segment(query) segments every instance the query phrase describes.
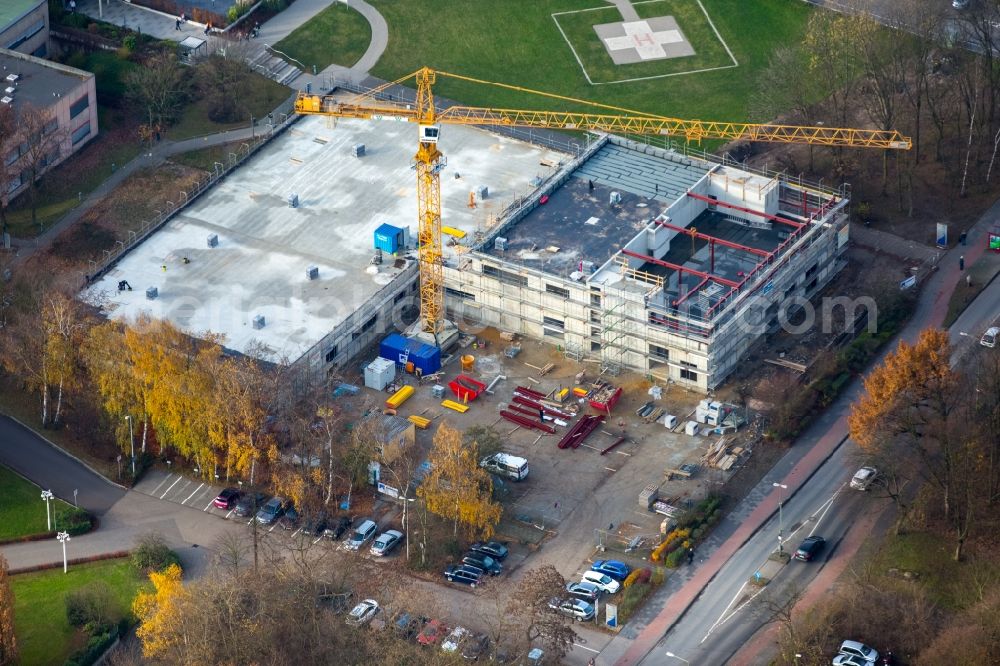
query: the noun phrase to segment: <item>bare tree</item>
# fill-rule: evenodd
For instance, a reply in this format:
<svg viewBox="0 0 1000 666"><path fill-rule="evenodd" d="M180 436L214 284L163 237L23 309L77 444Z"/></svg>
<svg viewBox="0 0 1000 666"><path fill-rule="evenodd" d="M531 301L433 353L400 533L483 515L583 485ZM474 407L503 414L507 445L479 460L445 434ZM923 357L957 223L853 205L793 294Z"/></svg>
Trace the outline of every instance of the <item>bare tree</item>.
<svg viewBox="0 0 1000 666"><path fill-rule="evenodd" d="M2 233L6 233L8 229L7 214L7 209L9 205L9 194L11 190L12 173L10 167L8 157L16 148L11 140L16 136L16 120L14 110L11 105L1 105L0 110L0 154L0 193L0 226L2 226Z"/></svg>
<svg viewBox="0 0 1000 666"><path fill-rule="evenodd" d="M21 157L14 165L28 175L32 225L37 222L37 209L40 178L47 168L61 158L68 137L66 131L58 126L58 122L49 109L37 107L30 104L24 104L17 110L17 132L16 139L21 147Z"/></svg>
<svg viewBox="0 0 1000 666"><path fill-rule="evenodd" d="M159 53L128 73L126 77L128 96L144 109L149 128L170 124L184 100L187 89L187 78L175 55L168 53Z"/></svg>
<svg viewBox="0 0 1000 666"><path fill-rule="evenodd" d="M540 644L544 649L547 658L559 664L576 639L576 633L570 625L570 620L558 610L550 607L551 600L564 596L566 582L562 575L551 565L544 565L526 573L509 601L507 612L517 617L522 628L522 635L526 646Z"/></svg>

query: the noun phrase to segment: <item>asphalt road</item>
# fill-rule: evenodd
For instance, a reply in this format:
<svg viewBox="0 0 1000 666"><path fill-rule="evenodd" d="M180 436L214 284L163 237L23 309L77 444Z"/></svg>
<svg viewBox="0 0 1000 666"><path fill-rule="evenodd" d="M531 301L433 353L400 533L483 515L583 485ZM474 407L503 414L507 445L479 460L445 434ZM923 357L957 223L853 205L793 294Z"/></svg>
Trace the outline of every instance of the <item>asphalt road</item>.
<svg viewBox="0 0 1000 666"><path fill-rule="evenodd" d="M796 591L806 588L832 557L838 557L838 543L861 516L884 508L884 501L873 501L869 494L850 490L846 485L858 465L853 459L855 445L846 439L795 495L785 501L780 516L773 517L727 562L697 600L645 658L642 664L684 663L726 663L769 620L762 602L769 597L780 604ZM964 312L948 331L955 349L953 365L967 354L1000 353L1000 349L987 349L978 345L979 337L986 328L1000 321L1000 280L995 280ZM781 570L754 601L748 599L757 591L746 584L775 548L780 520L784 523L788 548L795 548L804 536L814 532L825 537L829 543L817 562L810 563L792 562ZM848 392L825 416L835 418L841 416L862 389L856 382ZM904 338L912 341L916 330L908 329ZM682 659L665 656L668 651Z"/></svg>
<svg viewBox="0 0 1000 666"><path fill-rule="evenodd" d="M125 490L113 484L86 466L9 417L0 415L0 462L41 486L50 489L58 497L71 503L74 499L74 490L78 491L77 500L79 505L98 516L102 515L125 495Z"/></svg>

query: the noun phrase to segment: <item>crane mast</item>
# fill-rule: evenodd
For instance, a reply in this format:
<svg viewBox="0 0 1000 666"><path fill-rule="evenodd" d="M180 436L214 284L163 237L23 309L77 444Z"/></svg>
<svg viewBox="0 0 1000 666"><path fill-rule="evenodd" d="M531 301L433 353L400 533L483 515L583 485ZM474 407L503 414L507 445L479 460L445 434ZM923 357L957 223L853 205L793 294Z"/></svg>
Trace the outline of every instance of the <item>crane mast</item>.
<svg viewBox="0 0 1000 666"><path fill-rule="evenodd" d="M911 140L895 131L828 127L687 120L642 113L622 108L434 70L425 68L344 102L334 97L299 93L295 103L295 113L366 119L388 116L416 123L418 127L418 147L413 164L417 178L418 216L418 247L420 286L421 328L437 342L445 323L440 178L447 161L437 146L442 124L483 125L597 131L626 134L681 136L688 140L715 139L746 139L765 142L909 150ZM435 108L433 89L438 75L532 94L572 104L600 108L602 113L453 106L440 110ZM384 89L411 79L416 82L416 105L406 106L381 102L375 97Z"/></svg>

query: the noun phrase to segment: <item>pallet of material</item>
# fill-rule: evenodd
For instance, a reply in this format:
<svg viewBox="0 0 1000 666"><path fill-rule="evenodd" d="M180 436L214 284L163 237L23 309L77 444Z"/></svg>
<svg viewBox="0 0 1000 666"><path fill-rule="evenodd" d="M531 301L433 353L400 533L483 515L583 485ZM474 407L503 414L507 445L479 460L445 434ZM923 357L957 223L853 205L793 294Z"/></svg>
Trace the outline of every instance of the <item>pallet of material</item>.
<svg viewBox="0 0 1000 666"><path fill-rule="evenodd" d="M424 417L416 415L411 415L406 418L412 423L419 429L426 429L429 425L431 423L431 419Z"/></svg>
<svg viewBox="0 0 1000 666"><path fill-rule="evenodd" d="M517 413L506 410L500 412L501 417L520 426L532 429L541 430L550 434L555 434L555 428L547 424L531 420L525 416Z"/></svg>
<svg viewBox="0 0 1000 666"><path fill-rule="evenodd" d="M739 457L731 454L724 457L716 466L720 469L724 471L728 471L737 461Z"/></svg>
<svg viewBox="0 0 1000 666"><path fill-rule="evenodd" d="M414 388L409 385L405 385L386 400L385 406L391 409L397 409L411 397L414 393Z"/></svg>
<svg viewBox="0 0 1000 666"><path fill-rule="evenodd" d="M664 413L664 409L660 408L655 408L652 412L645 417L643 417L643 421L647 423L653 423L657 421Z"/></svg>
<svg viewBox="0 0 1000 666"><path fill-rule="evenodd" d="M468 411L469 406L450 400L445 400L440 404L444 407L455 411L460 413L464 413Z"/></svg>

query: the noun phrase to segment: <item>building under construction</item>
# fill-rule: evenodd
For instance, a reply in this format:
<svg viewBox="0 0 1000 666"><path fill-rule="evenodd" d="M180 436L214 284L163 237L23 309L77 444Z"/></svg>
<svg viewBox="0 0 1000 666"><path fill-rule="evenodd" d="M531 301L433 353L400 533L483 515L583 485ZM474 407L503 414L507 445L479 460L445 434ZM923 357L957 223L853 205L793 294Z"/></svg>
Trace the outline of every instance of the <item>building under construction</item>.
<svg viewBox="0 0 1000 666"><path fill-rule="evenodd" d="M847 199L732 166L610 137L564 145L541 145L468 127L447 127L440 141L450 159L441 177L442 220L447 238L443 254L446 307L452 320L481 323L558 345L574 358L598 359L609 373L628 367L704 391L720 385L747 349L776 321L780 302L793 296L810 297L826 284L842 264L837 260L847 241ZM241 352L250 349L322 374L350 362L360 351L400 324L399 310L417 302L416 238L417 206L412 159L414 125L387 120L341 121L334 128L319 118L304 118L259 150L248 162L198 198L92 281L88 294L113 317L134 317L145 311L190 331L223 334L226 346Z"/></svg>
<svg viewBox="0 0 1000 666"><path fill-rule="evenodd" d="M445 267L446 302L453 317L481 322L558 345L571 357L599 359L605 372L632 369L707 392L722 383L757 339L777 325L782 306L815 295L844 264L838 259L848 240L847 198L731 166L634 143L615 137L603 137L515 210L510 211L480 244Z"/></svg>

